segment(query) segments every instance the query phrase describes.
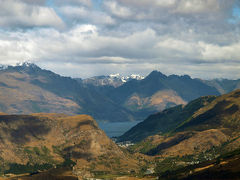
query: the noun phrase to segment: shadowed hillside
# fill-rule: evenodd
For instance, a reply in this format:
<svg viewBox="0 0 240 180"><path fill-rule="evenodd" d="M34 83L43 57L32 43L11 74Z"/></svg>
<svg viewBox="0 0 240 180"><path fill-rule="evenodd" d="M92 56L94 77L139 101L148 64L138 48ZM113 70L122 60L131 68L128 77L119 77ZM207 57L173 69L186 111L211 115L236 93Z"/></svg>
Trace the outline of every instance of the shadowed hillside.
<svg viewBox="0 0 240 180"><path fill-rule="evenodd" d="M63 77L50 71L44 70L33 64L26 63L21 66L9 66L5 69L0 70L0 111L12 114L25 114L42 112L53 113L78 114L81 113L92 115L96 120L113 121L128 121L134 119L131 113L120 106L104 95L99 93L93 89L85 87L80 83L73 79L68 77Z"/></svg>
<svg viewBox="0 0 240 180"><path fill-rule="evenodd" d="M141 117L146 117L150 114L173 106L181 104L185 104L188 102L201 96L214 95L221 95L216 88L208 85L198 79L193 79L189 76L186 75L182 76L173 75L167 76L157 71L152 71L146 78L142 80L134 80L127 82L121 86L115 89L111 89L108 93L111 99L120 104L124 107L134 112Z"/></svg>
<svg viewBox="0 0 240 180"><path fill-rule="evenodd" d="M163 173L157 173L160 179L174 179L189 180L196 179L196 180L200 179L209 180L216 179L220 180L231 179L239 179L240 173L240 167L239 163L240 159L240 152L238 148L237 150L226 153L222 155L215 159L201 163L200 164L187 166L182 168L180 167L176 170L170 171Z"/></svg>
<svg viewBox="0 0 240 180"><path fill-rule="evenodd" d="M225 152L238 148L240 144L240 100L240 90L236 90L231 93L217 97L210 96L200 98L191 102L185 106L179 106L168 109L160 113L151 116L143 122L138 124L118 139L121 140L129 140L140 142L129 148L135 152L142 152L151 155L159 155L164 157L175 156L183 156L188 155L199 156L203 153L209 151L208 155L212 158Z"/></svg>
<svg viewBox="0 0 240 180"><path fill-rule="evenodd" d="M54 168L71 168L67 170L72 176L79 177L93 177L100 174L128 174L130 169L131 171L138 172L141 165L145 165L143 161L139 160L133 155L131 155L127 152L122 150L106 136L104 132L98 128L97 122L87 115L69 116L62 114L34 114L30 115L0 115L0 145L1 149L0 154L0 174L15 174L32 173L40 171L43 171Z"/></svg>
<svg viewBox="0 0 240 180"><path fill-rule="evenodd" d="M119 137L119 141L130 141L128 140L135 142L140 141L149 136L157 134L163 134L168 132L193 115L194 113L205 105L208 104L213 101L216 97L214 96L209 96L207 97L202 97L191 102L185 106L183 105L176 106L165 110L159 113L154 114L150 116L145 120L132 128L127 132L123 135Z"/></svg>

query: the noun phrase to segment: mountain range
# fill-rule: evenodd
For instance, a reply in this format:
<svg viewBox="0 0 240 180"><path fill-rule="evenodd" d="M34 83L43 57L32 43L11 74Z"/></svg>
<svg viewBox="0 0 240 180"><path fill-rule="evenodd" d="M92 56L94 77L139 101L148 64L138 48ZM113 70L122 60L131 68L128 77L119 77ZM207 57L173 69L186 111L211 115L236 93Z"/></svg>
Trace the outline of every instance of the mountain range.
<svg viewBox="0 0 240 180"><path fill-rule="evenodd" d="M132 153L139 152L155 157L156 163L155 172L159 179L239 179L240 171L239 163L240 157L240 89L220 96L206 96L198 98L185 105L180 105L173 107L152 115L142 122L138 124L123 135L118 138L119 141L131 141L135 143L127 149Z"/></svg>
<svg viewBox="0 0 240 180"><path fill-rule="evenodd" d="M106 120L111 121L125 121L133 119L132 114L123 108L106 96L97 92L93 89L89 88L69 77L64 77L47 70L42 69L33 64L26 63L18 66L9 66L1 70L0 71L0 111L11 114L25 114L41 112L50 113L82 114L88 114L94 116L97 120L102 121Z"/></svg>
<svg viewBox="0 0 240 180"><path fill-rule="evenodd" d="M14 179L82 179L89 178L114 179L118 177L121 179L137 179L143 177L148 180L156 177L162 179L238 179L240 171L239 165L240 149L240 90L237 90L221 96L206 96L198 98L190 102L186 105L179 105L150 116L144 121L137 125L120 138L125 136L125 140L137 142L128 146L120 147L107 137L105 133L99 129L97 122L90 116L86 115L68 116L70 115L51 113L38 113L26 115L9 115L4 113L0 113L0 144L1 148L0 155L0 175Z"/></svg>
<svg viewBox="0 0 240 180"><path fill-rule="evenodd" d="M107 76L102 76L85 79L64 77L50 71L42 69L34 64L28 63L25 63L14 66L2 66L0 70L0 111L12 114L25 114L42 112L74 114L88 114L92 116L98 121L103 121L116 122L142 120L151 114L164 110L166 108L181 104L185 104L192 100L201 96L210 95L219 95L223 93L229 92L239 87L240 80L209 80L193 79L188 75L181 76L173 75L167 76L158 71L154 71L144 78L138 75L133 75L124 78L118 74Z"/></svg>
<svg viewBox="0 0 240 180"><path fill-rule="evenodd" d="M90 78L84 79L76 78L76 79L84 84L88 85L99 86L111 86L115 88L118 87L131 80L141 80L145 78L144 76L141 76L137 74L132 74L129 76L122 76L118 73L116 74L111 74L108 76L95 76Z"/></svg>
<svg viewBox="0 0 240 180"><path fill-rule="evenodd" d="M230 93L220 96L205 96L192 101L186 105L181 105L170 108L156 114L149 116L148 118L131 129L119 138L120 141L129 141L138 142L133 149L135 151L139 151L151 155L171 156L198 155L204 152L210 151L214 148L214 153L212 152L214 156L220 152L227 152L235 149L240 146L240 90L236 90Z"/></svg>
<svg viewBox="0 0 240 180"><path fill-rule="evenodd" d="M112 179L119 177L124 179L143 177L149 179L156 177L160 179L207 179L213 177L221 179L232 177L238 179L240 172L238 164L240 157L240 99L239 80L208 80L194 79L187 75L181 76L173 75L167 76L158 71L154 71L144 78L133 78L125 81L121 80L121 76L115 75L102 77L103 81L96 77L91 80L74 79L69 77L64 77L47 70L42 69L34 64L25 63L15 66L2 66L0 70L0 110L4 113L0 113L0 178L3 176L18 179L82 179L89 178ZM97 121L109 121L116 122L142 119L148 117L143 121L139 123L117 139L117 144L110 140L98 126ZM123 84L119 85L112 83L119 81L119 77ZM214 173L219 173L220 177Z"/></svg>

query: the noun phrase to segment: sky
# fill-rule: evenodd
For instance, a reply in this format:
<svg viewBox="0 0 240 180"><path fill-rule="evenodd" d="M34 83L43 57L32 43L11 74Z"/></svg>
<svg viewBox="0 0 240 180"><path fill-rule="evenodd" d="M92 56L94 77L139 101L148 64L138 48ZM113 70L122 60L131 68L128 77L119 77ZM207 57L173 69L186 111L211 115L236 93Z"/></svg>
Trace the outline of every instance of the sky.
<svg viewBox="0 0 240 180"><path fill-rule="evenodd" d="M168 75L173 74L181 75L186 74L195 77L206 79L221 78L240 79L240 0L0 0L0 64L11 65L21 62L28 61L36 64L43 68L48 69L65 76L85 78L98 75L106 75L114 73L119 73L123 75L135 74L146 75L153 70L158 70Z"/></svg>

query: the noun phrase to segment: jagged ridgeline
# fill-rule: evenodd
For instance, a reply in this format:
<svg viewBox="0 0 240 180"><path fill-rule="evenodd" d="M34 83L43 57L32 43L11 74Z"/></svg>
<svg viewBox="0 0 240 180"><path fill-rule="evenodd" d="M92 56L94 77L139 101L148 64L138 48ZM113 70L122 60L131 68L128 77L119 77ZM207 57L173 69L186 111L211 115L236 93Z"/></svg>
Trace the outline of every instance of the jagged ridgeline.
<svg viewBox="0 0 240 180"><path fill-rule="evenodd" d="M87 114L92 116L98 121L120 122L125 121L143 120L149 115L180 104L185 104L192 100L201 96L212 95L218 95L235 89L240 86L239 80L234 81L228 80L223 80L205 81L198 79L193 79L187 75L183 76L172 75L167 76L157 71L153 71L145 78L138 75L134 75L127 77L122 77L118 75L102 76L85 79L75 79L68 77L64 77L47 70L42 69L34 64L28 63L24 63L16 66L4 66L0 68L0 111L12 114L24 114L44 112L49 113L82 114Z"/></svg>
<svg viewBox="0 0 240 180"><path fill-rule="evenodd" d="M203 152L210 151L214 148L214 155L233 150L239 147L240 143L240 90L236 90L228 94L217 97L215 96L208 96L199 98L191 102L184 106L177 106L173 108L167 109L157 114L149 116L146 120L138 124L118 139L121 141L127 141L139 142L131 148L134 151L139 151L151 155L172 156L195 155L199 155Z"/></svg>
<svg viewBox="0 0 240 180"><path fill-rule="evenodd" d="M75 80L69 77L64 77L47 70L42 69L34 64L25 63L17 66L8 66L0 70L0 111L10 114L25 114L42 112L47 113L63 113L71 115L74 114L86 114L91 115L98 121L104 120L105 121L126 121L133 120L134 118L131 113L116 103L106 96L96 91L92 88L87 87Z"/></svg>
<svg viewBox="0 0 240 180"><path fill-rule="evenodd" d="M236 90L230 93L220 96L204 96L192 101L186 105L182 105L167 109L159 113L150 116L144 121L140 123L117 139L120 141L131 141L136 143L127 149L132 152L140 152L150 156L155 157L155 175L162 179L238 179L240 174L240 168L239 164L240 158L240 90Z"/></svg>
<svg viewBox="0 0 240 180"><path fill-rule="evenodd" d="M85 115L73 116L69 116L62 114L43 114L21 115L6 115L2 114L0 117L0 145L1 149L0 154L0 174L16 174L31 173L56 168L53 172L56 176L59 168L62 175L65 171L66 172L73 177L77 177L81 178L85 177L93 177L100 174L128 174L129 171L138 172L141 163L145 164L128 153L122 150L106 136L104 132L98 128L96 121L92 117Z"/></svg>

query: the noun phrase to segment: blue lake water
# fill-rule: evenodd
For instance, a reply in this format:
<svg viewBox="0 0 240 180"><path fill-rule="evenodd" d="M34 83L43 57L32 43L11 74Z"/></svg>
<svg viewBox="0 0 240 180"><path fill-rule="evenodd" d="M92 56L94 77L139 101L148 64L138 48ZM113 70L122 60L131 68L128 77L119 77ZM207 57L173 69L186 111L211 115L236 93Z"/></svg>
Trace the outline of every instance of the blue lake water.
<svg viewBox="0 0 240 180"><path fill-rule="evenodd" d="M141 122L142 121L136 121L132 122L112 122L102 123L98 122L99 127L103 130L104 130L108 137L112 137L119 136L123 134L137 124Z"/></svg>

